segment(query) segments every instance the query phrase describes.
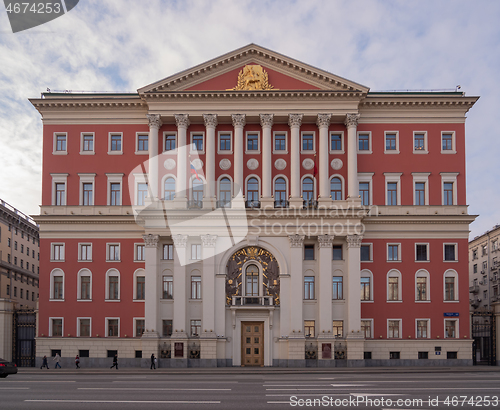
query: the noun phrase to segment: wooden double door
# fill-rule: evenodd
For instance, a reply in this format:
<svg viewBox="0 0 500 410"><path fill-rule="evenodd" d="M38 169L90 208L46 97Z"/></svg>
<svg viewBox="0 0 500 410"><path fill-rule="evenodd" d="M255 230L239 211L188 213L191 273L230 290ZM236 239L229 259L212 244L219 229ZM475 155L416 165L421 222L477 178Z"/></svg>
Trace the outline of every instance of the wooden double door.
<svg viewBox="0 0 500 410"><path fill-rule="evenodd" d="M264 351L263 334L264 322L242 322L242 338L241 342L242 350L242 366L264 366Z"/></svg>

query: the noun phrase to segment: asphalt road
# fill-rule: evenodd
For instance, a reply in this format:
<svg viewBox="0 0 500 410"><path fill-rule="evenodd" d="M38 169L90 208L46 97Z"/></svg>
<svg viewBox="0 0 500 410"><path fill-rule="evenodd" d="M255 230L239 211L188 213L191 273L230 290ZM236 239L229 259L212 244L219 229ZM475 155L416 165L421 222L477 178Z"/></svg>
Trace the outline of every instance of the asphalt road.
<svg viewBox="0 0 500 410"><path fill-rule="evenodd" d="M183 373L153 372L92 371L88 369L81 372L33 369L0 380L0 409L49 409L53 410L94 409L119 410L158 409L271 409L347 407L378 409L405 409L500 408L500 372L395 372L391 371L374 373L361 369L355 372L259 373L235 372L231 374L221 373Z"/></svg>

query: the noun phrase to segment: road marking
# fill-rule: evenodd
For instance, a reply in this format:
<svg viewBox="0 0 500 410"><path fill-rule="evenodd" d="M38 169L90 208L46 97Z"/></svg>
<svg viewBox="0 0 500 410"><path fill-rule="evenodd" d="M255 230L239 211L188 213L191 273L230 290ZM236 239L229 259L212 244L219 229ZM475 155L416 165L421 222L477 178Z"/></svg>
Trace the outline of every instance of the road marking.
<svg viewBox="0 0 500 410"><path fill-rule="evenodd" d="M264 387L363 387L367 385L365 384L320 384L316 385L310 384L287 384L282 385L278 384L273 385L271 384L267 384L269 385L264 385Z"/></svg>
<svg viewBox="0 0 500 410"><path fill-rule="evenodd" d="M77 381L59 380L9 380L7 381L2 382L5 383L26 383L30 382L37 383L74 383Z"/></svg>
<svg viewBox="0 0 500 410"><path fill-rule="evenodd" d="M287 404L291 405L291 401L268 401L267 404ZM391 410L393 410L392 408Z"/></svg>
<svg viewBox="0 0 500 410"><path fill-rule="evenodd" d="M118 379L124 378L133 379L146 379L146 376L117 376Z"/></svg>
<svg viewBox="0 0 500 410"><path fill-rule="evenodd" d="M25 387L0 387L0 390L27 390L31 388Z"/></svg>
<svg viewBox="0 0 500 410"><path fill-rule="evenodd" d="M128 401L124 400L55 400L57 399L49 400L35 400L23 400L26 402L34 402L57 403L130 403L139 404L137 403L146 404L220 404L220 401L162 401L132 400Z"/></svg>
<svg viewBox="0 0 500 410"><path fill-rule="evenodd" d="M349 395L357 397L362 397L381 396L400 396L404 394L387 394L369 393L349 393Z"/></svg>
<svg viewBox="0 0 500 410"><path fill-rule="evenodd" d="M230 391L233 389L226 389L222 388L218 389L200 388L116 388L113 387L109 388L76 388L79 390L120 390L131 391L129 390L151 391Z"/></svg>
<svg viewBox="0 0 500 410"><path fill-rule="evenodd" d="M145 381L139 380L135 381L131 380L113 380L112 383L140 383L142 382L150 384L154 383L158 383L165 384L166 382L171 383L185 383L188 381L186 380L143 380ZM238 384L241 382L233 381L193 381L195 380L191 381L197 383L202 384L200 383L207 384L218 384L222 383L227 384Z"/></svg>

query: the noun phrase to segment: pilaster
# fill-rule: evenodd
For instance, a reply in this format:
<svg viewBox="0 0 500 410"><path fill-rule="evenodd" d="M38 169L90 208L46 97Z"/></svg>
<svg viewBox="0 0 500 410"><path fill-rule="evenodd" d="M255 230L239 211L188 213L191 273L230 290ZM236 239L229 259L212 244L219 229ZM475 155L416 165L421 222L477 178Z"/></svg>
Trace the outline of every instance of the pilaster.
<svg viewBox="0 0 500 410"><path fill-rule="evenodd" d="M319 316L318 327L318 332L321 336L323 332L331 337L332 327L332 275L333 243L334 235L318 235L319 250L318 265L319 270L318 277L318 306L320 307L318 311Z"/></svg>
<svg viewBox="0 0 500 410"><path fill-rule="evenodd" d="M290 172L291 177L290 186L290 208L302 208L303 204L303 201L301 197L300 182L300 171L301 167L300 160L300 127L302 122L303 114L289 114L289 124L291 131L291 140L290 159L291 157Z"/></svg>
<svg viewBox="0 0 500 410"><path fill-rule="evenodd" d="M271 156L272 150L272 145L271 130L273 123L273 114L260 114L260 121L262 128L262 145L261 149L262 153L262 194L263 200L267 200L271 198L272 194L272 160Z"/></svg>
<svg viewBox="0 0 500 410"><path fill-rule="evenodd" d="M179 235L172 235L175 249L174 254L174 276L173 280L174 284L173 293L173 309L174 313L173 318L173 329L172 338L187 338L186 301L186 258L187 235L177 234Z"/></svg>
<svg viewBox="0 0 500 410"><path fill-rule="evenodd" d="M217 235L208 235L201 235L202 245L203 268L202 277L202 299L203 303L202 316L202 329L201 338L216 338L215 327L215 303L214 299L215 291L215 248L217 239Z"/></svg>
<svg viewBox="0 0 500 410"><path fill-rule="evenodd" d="M329 207L332 202L329 184L329 153L330 149L328 132L331 119L331 114L318 114L317 123L319 130L319 145L318 149L319 161L319 183L318 187L319 195L319 205L325 207Z"/></svg>
<svg viewBox="0 0 500 410"><path fill-rule="evenodd" d="M291 300L297 303L292 303L290 308L291 324L292 336L304 338L303 327L303 301L304 297L303 282L303 241L306 236L296 234L294 235L289 235L290 247L290 265L291 287Z"/></svg>
<svg viewBox="0 0 500 410"><path fill-rule="evenodd" d="M347 339L365 339L361 331L361 313L360 288L360 249L363 237L360 235L347 235L347 267L348 271L347 280L347 320L345 324L345 331ZM348 348L348 359L363 359L358 357L351 357L355 352Z"/></svg>
<svg viewBox="0 0 500 410"><path fill-rule="evenodd" d="M234 192L237 192L237 187L240 187L241 191L245 192L244 188L243 171L243 158L244 146L243 131L246 121L245 114L232 114L232 120L234 128L234 186L233 188Z"/></svg>
<svg viewBox="0 0 500 410"><path fill-rule="evenodd" d="M357 127L360 116L360 114L347 114L345 124L347 128L348 162L348 186L347 193L350 198L357 199L359 195L359 189L357 163Z"/></svg>
<svg viewBox="0 0 500 410"><path fill-rule="evenodd" d="M158 193L159 189L158 178L159 173L158 166L158 148L159 144L158 139L159 130L162 124L161 117L159 114L147 114L148 121L149 127L148 146L149 154L148 169L149 189L150 194L153 200L158 198Z"/></svg>
<svg viewBox="0 0 500 410"><path fill-rule="evenodd" d="M205 207L205 202L208 202L207 207L209 209L215 205L215 148L216 150L215 132L217 125L217 115L213 114L204 114L203 116L206 129L206 175L205 175L207 184L206 191L206 200L204 200L204 209Z"/></svg>
<svg viewBox="0 0 500 410"><path fill-rule="evenodd" d="M177 157L177 169L176 190L176 194L174 199L175 207L178 208L186 208L187 179L187 173L188 169L187 164L187 154L189 151L189 147L187 147L187 130L190 124L188 114L176 114L175 119L178 131L177 140L178 138Z"/></svg>
<svg viewBox="0 0 500 410"><path fill-rule="evenodd" d="M158 247L159 235L147 234L143 236L145 247L145 299L144 303L145 321L145 330L144 337L159 337L159 312L158 271Z"/></svg>

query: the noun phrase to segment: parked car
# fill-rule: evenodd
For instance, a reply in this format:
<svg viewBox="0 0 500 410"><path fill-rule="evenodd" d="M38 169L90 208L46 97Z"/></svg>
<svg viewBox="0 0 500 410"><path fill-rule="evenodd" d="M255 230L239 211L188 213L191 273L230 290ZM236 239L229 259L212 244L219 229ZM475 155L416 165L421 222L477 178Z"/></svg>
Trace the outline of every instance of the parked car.
<svg viewBox="0 0 500 410"><path fill-rule="evenodd" d="M0 378L4 378L8 376L10 374L16 374L18 371L17 366L15 363L9 362L1 358L0 359Z"/></svg>

